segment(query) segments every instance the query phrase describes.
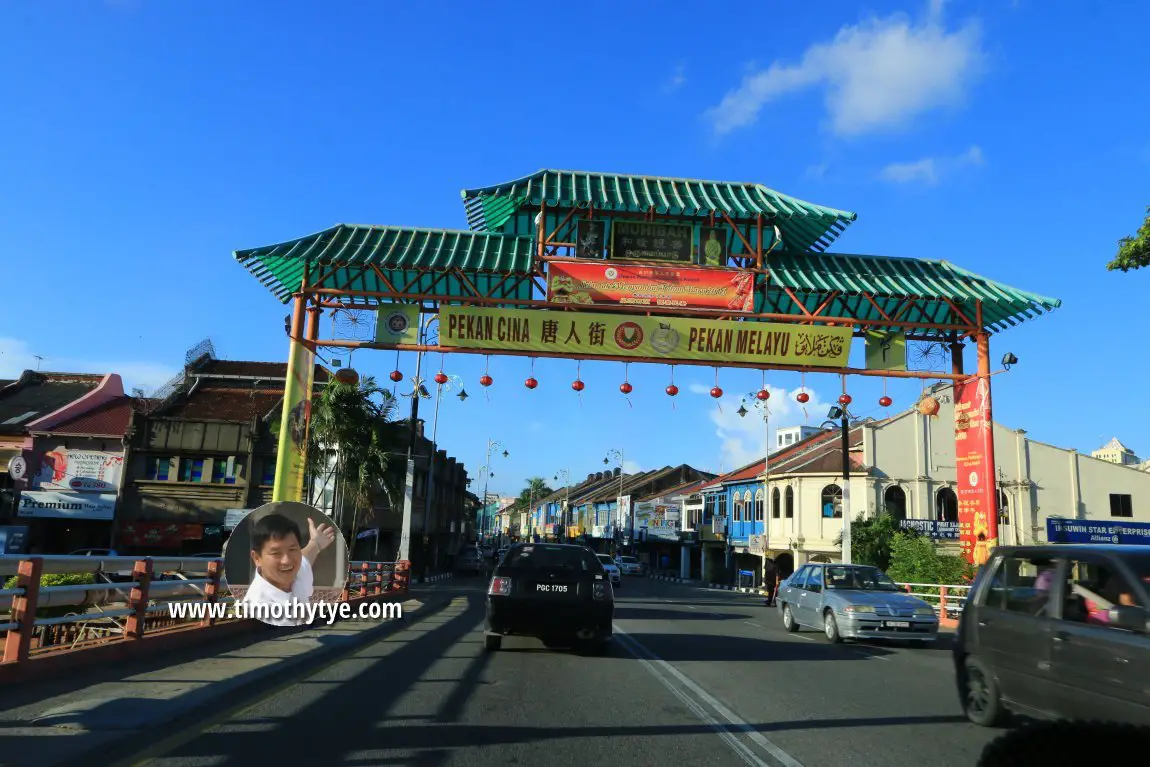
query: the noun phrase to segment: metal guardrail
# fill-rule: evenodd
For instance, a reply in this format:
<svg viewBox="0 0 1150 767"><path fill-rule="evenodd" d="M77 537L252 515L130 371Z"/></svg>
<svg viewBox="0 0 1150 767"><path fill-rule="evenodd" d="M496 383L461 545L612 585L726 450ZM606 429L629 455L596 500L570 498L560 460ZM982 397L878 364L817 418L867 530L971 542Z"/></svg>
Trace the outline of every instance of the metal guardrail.
<svg viewBox="0 0 1150 767"><path fill-rule="evenodd" d="M937 600L934 606L942 617L951 618L956 618L961 615L971 586L967 585L916 583L901 582L897 583L906 593L929 602Z"/></svg>
<svg viewBox="0 0 1150 767"><path fill-rule="evenodd" d="M236 599L226 593L222 559L175 557L121 557L0 555L0 587L15 575L15 586L0 589L0 636L3 640L2 664L16 663L51 652L103 645L113 641L138 640L149 634L177 629L206 628L236 619L226 618L181 619L173 616L170 605L177 602L232 603ZM350 562L349 573L339 601L348 601L407 593L411 562L363 562ZM50 575L92 575L94 583L43 586L42 577ZM77 608L62 615L36 617L45 608Z"/></svg>

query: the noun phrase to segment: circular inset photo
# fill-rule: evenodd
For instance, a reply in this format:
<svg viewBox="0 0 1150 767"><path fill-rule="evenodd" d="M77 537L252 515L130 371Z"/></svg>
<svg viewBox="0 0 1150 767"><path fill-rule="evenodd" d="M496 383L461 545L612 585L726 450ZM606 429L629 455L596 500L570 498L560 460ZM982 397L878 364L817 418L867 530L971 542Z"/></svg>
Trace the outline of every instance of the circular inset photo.
<svg viewBox="0 0 1150 767"><path fill-rule="evenodd" d="M235 527L223 549L225 585L237 601L237 613L275 626L300 626L322 617L314 605L339 602L348 574L348 546L341 533L328 516L315 508L299 502L272 502L252 511Z"/></svg>

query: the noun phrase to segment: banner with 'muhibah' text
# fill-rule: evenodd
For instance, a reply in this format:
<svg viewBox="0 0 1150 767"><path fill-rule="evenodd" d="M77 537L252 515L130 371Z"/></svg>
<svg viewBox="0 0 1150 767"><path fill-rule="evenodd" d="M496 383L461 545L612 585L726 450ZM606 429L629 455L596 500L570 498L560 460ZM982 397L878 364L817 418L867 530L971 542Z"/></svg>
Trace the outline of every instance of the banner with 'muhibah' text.
<svg viewBox="0 0 1150 767"><path fill-rule="evenodd" d="M464 306L441 306L440 311L440 347L497 351L548 352L555 354L588 355L611 357L702 361L843 368L847 366L853 330L847 327L829 327L671 317L657 317L520 309L499 309Z"/></svg>

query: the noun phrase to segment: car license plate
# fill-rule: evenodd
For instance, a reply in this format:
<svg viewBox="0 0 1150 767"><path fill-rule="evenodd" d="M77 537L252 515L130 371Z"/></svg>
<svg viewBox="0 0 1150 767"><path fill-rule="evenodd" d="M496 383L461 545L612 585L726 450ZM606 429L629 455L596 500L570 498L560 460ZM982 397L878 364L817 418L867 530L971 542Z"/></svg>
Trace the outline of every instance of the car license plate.
<svg viewBox="0 0 1150 767"><path fill-rule="evenodd" d="M910 628L910 621L883 621L881 625L884 628L892 628L896 629L903 628Z"/></svg>
<svg viewBox="0 0 1150 767"><path fill-rule="evenodd" d="M569 586L566 584L550 584L540 583L535 586L538 593L567 593Z"/></svg>

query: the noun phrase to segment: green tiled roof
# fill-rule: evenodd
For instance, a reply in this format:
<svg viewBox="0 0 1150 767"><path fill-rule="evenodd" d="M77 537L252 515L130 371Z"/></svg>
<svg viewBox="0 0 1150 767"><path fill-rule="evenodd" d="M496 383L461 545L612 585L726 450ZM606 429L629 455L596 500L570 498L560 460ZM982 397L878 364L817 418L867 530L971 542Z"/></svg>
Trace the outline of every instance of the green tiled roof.
<svg viewBox="0 0 1150 767"><path fill-rule="evenodd" d="M537 207L544 203L551 207L568 208L582 204L593 204L597 210L642 213L653 207L659 214L701 217L723 211L735 218L750 218L761 214L774 219L783 236L783 247L791 252L823 251L858 217L853 213L809 203L772 190L760 184L720 182L689 179L548 170L541 170L533 174L504 184L462 191L470 227L480 231L501 231L522 205Z"/></svg>
<svg viewBox="0 0 1150 767"><path fill-rule="evenodd" d="M975 321L975 302L981 300L983 308L983 327L999 331L1060 307L1061 301L1014 288L962 269L946 261L831 253L799 255L776 253L767 258L771 286L765 299L760 297L756 312L784 311L790 313L795 310L793 302L781 288L785 286L797 293L809 311L814 311L832 290L840 293L822 313L829 316L852 316L862 319L882 320L882 316L862 294L870 294L889 317L893 317L909 297L919 298L918 308L907 310L900 319L912 323L966 324L956 317L946 299L952 301L971 322Z"/></svg>
<svg viewBox="0 0 1150 767"><path fill-rule="evenodd" d="M391 291L371 266L378 267L397 292L407 286L408 294L431 293L453 296L471 295L472 291L450 270L460 270L481 291L487 292L500 283L505 274L531 274L533 266L532 238L468 231L339 224L326 230L291 241L234 252L234 258L285 304L301 286L306 266L310 263L309 287L380 292ZM531 285L508 280L502 298L531 299ZM324 284L312 284L322 275ZM339 269L324 266L341 264Z"/></svg>

